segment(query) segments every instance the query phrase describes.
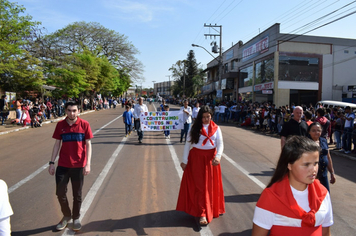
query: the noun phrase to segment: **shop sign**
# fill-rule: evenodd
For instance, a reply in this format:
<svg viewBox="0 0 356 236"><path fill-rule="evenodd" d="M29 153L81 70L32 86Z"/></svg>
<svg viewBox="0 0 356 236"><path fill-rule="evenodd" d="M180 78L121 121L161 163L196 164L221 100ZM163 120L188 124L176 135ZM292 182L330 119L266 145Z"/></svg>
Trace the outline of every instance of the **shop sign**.
<svg viewBox="0 0 356 236"><path fill-rule="evenodd" d="M356 85L352 86L348 86L348 92L356 92Z"/></svg>
<svg viewBox="0 0 356 236"><path fill-rule="evenodd" d="M262 94L273 94L273 91L271 90L262 90Z"/></svg>
<svg viewBox="0 0 356 236"><path fill-rule="evenodd" d="M243 50L243 56L242 61L245 61L256 56L265 52L268 51L269 47L269 36L267 36L262 39L249 47Z"/></svg>
<svg viewBox="0 0 356 236"><path fill-rule="evenodd" d="M254 91L258 91L265 90L273 89L274 87L274 82L267 82L269 83L255 85L254 87Z"/></svg>
<svg viewBox="0 0 356 236"><path fill-rule="evenodd" d="M222 98L222 90L217 90L216 97L218 98Z"/></svg>

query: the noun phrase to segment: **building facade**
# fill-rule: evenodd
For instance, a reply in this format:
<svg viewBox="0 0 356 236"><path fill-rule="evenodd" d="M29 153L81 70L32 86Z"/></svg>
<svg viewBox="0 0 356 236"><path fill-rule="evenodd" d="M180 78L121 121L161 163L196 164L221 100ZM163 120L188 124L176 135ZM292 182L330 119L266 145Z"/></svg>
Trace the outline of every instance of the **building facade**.
<svg viewBox="0 0 356 236"><path fill-rule="evenodd" d="M154 94L158 95L165 98L171 98L173 93L172 92L171 88L174 84L174 81L163 81L165 82L154 83Z"/></svg>
<svg viewBox="0 0 356 236"><path fill-rule="evenodd" d="M246 43L239 42L224 52L220 66L222 72L221 81L221 91L217 92L222 94L221 100L239 100L243 99L261 102L269 101L279 106L293 103L298 104L304 104L315 103L320 100L328 100L356 102L356 39L350 39L284 34L280 34L280 24L275 24ZM217 77L219 65L213 61L208 64L206 71L212 82L204 86L215 86L212 90L218 91Z"/></svg>

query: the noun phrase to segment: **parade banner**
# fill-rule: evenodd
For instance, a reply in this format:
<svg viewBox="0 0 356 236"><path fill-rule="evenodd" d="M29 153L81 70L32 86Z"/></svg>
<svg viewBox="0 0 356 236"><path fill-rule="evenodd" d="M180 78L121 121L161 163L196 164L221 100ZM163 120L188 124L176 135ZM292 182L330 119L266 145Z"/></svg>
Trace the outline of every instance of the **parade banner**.
<svg viewBox="0 0 356 236"><path fill-rule="evenodd" d="M178 130L183 129L183 122L182 118L183 116L183 112L181 111L162 111L158 112L148 112L142 113L140 118L141 124L141 129L144 131L155 131L174 130Z"/></svg>

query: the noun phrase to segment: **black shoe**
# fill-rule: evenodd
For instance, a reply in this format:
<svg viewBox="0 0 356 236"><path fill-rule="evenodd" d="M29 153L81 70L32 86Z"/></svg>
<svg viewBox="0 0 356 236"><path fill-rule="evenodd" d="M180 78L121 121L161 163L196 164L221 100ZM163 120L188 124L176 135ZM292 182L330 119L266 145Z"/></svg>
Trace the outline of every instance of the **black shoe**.
<svg viewBox="0 0 356 236"><path fill-rule="evenodd" d="M182 143L182 139L180 139L180 143Z"/></svg>

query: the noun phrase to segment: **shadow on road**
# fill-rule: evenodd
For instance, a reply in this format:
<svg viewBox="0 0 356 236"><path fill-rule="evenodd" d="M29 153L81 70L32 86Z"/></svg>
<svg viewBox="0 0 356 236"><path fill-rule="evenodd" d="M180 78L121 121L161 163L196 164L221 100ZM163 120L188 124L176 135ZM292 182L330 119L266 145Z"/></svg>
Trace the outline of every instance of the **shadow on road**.
<svg viewBox="0 0 356 236"><path fill-rule="evenodd" d="M225 196L225 201L226 203L230 202L235 203L242 203L253 202L257 202L260 196L260 194L247 194L243 195L239 195Z"/></svg>
<svg viewBox="0 0 356 236"><path fill-rule="evenodd" d="M139 235L149 235L145 232L145 228L155 228L174 227L178 227L191 228L197 232L201 230L201 228L196 222L195 217L190 216L183 212L180 212L173 210L169 211L165 211L153 213L142 215L121 219L109 219L97 221L90 222L82 227L81 231L76 234L92 232L124 232L128 229L132 229Z"/></svg>
<svg viewBox="0 0 356 236"><path fill-rule="evenodd" d="M53 226L49 226L41 228L29 230L19 231L14 231L10 234L13 236L21 236L34 235L46 232L58 232L55 230L55 226L51 225Z"/></svg>

